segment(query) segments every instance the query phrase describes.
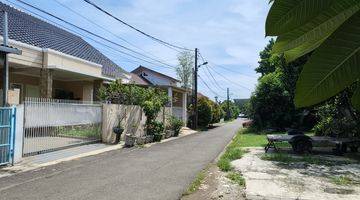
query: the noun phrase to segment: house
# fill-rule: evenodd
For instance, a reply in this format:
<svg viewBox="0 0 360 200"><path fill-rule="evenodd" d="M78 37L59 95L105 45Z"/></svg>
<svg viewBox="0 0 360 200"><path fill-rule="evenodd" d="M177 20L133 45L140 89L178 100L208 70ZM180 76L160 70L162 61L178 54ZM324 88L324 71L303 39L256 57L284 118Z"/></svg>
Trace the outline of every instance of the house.
<svg viewBox="0 0 360 200"><path fill-rule="evenodd" d="M131 73L131 77L130 82L137 85L151 87L157 87L162 89L167 92L170 100L168 106L170 109L170 114L177 117L183 120L185 124L187 121L187 96L190 91L187 90L178 86L180 81L174 78L159 72L153 70L143 66L139 66L138 68L134 69Z"/></svg>
<svg viewBox="0 0 360 200"><path fill-rule="evenodd" d="M27 97L35 97L92 101L97 99L97 91L103 82L115 80L120 78L125 81L130 79L130 75L120 67L87 42L80 37L60 28L0 2L0 9L8 12L9 32L9 45L22 50L22 55L9 54L9 61L10 73L9 75L10 89L17 90L19 95L18 98L20 102ZM3 22L3 16L0 15L0 29L2 32ZM2 81L0 81L0 85L2 89ZM1 36L0 42L3 41Z"/></svg>

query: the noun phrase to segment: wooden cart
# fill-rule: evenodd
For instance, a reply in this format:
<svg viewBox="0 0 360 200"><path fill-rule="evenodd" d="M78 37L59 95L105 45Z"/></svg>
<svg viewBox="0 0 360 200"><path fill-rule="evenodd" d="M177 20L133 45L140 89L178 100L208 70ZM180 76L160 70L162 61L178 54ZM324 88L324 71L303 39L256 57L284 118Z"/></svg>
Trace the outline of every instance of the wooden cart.
<svg viewBox="0 0 360 200"><path fill-rule="evenodd" d="M274 135L267 135L268 143L265 148L266 153L271 147L277 151L276 143L281 142L288 142L292 147L292 148L295 153L304 153L306 152L311 153L313 146L324 146L322 147L331 146L335 146L335 152L339 154L347 153L346 152L349 147L352 152L357 152L359 148L360 144L360 139L354 138L344 138L322 137L317 136L297 135L292 135L278 134Z"/></svg>

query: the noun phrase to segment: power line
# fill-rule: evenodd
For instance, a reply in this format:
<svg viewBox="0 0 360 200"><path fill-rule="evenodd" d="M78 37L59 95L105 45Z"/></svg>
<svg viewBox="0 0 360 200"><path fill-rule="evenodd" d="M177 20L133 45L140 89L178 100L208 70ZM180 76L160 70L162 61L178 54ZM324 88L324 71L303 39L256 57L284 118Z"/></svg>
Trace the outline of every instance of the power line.
<svg viewBox="0 0 360 200"><path fill-rule="evenodd" d="M229 79L225 76L213 69L213 71L224 79L231 83L240 87L248 90L250 91L252 90L242 85L238 84L238 83L233 81Z"/></svg>
<svg viewBox="0 0 360 200"><path fill-rule="evenodd" d="M53 0L57 3L63 7L69 10L75 14L79 16L97 27L103 30L126 43L133 47L138 49L144 52L145 53L149 54L154 57L158 59L161 59L149 52L144 50L136 45L130 42L122 37L121 37L113 32L105 28L105 27L98 24L87 17L83 15L66 5L57 0ZM162 61L164 62L163 59Z"/></svg>
<svg viewBox="0 0 360 200"><path fill-rule="evenodd" d="M233 73L241 74L247 76L254 78L258 78L257 77L243 74L240 72L233 70L231 70L227 68L224 66L218 64L212 63L214 62L210 62L208 63L212 64L213 67L217 67Z"/></svg>
<svg viewBox="0 0 360 200"><path fill-rule="evenodd" d="M210 76L214 81L215 84L219 89L224 90L226 90L222 88L213 75L210 70L208 66L205 66L205 67L210 75Z"/></svg>
<svg viewBox="0 0 360 200"><path fill-rule="evenodd" d="M72 30L58 23L44 17L27 9L24 7L19 5L12 2L11 3L34 15L38 16L38 17L50 22L72 33L82 37L90 40L107 48L117 52L134 58L150 64L156 66L174 69L167 66L158 65L152 62L138 57L130 54L126 52L116 49L108 45L94 39L90 37L84 35L74 30ZM5 1L9 2L8 0ZM134 60L133 60L133 61L137 62Z"/></svg>
<svg viewBox="0 0 360 200"><path fill-rule="evenodd" d="M212 90L209 86L200 75L198 76L201 81L209 90L210 91L216 96L218 96L222 98L224 97L218 95L215 91Z"/></svg>
<svg viewBox="0 0 360 200"><path fill-rule="evenodd" d="M106 41L112 44L120 47L125 49L129 51L137 54L150 59L167 66L175 68L174 66L168 64L158 60L150 57L141 53L140 53L122 45L112 41L99 35L92 32L88 30L78 26L59 17L44 10L30 4L21 0L15 0L26 5L32 8L48 15L71 26L81 30L91 35Z"/></svg>
<svg viewBox="0 0 360 200"><path fill-rule="evenodd" d="M207 71L210 75L210 76L212 79L213 80L212 83L214 86L223 91L224 90L218 83L212 74L207 66L208 65L204 65L204 66L207 70ZM200 52L199 50L198 53L198 54L201 58L204 64L206 62L204 58ZM203 73L207 75L205 76L208 76L205 72Z"/></svg>
<svg viewBox="0 0 360 200"><path fill-rule="evenodd" d="M82 0L85 2L91 5L102 12L116 20L123 24L140 33L151 39L160 43L177 51L179 51L175 49L177 49L189 51L194 51L187 48L178 46L162 40L149 34L148 34L141 30L131 25L115 16L109 12L105 10L91 1L89 0Z"/></svg>

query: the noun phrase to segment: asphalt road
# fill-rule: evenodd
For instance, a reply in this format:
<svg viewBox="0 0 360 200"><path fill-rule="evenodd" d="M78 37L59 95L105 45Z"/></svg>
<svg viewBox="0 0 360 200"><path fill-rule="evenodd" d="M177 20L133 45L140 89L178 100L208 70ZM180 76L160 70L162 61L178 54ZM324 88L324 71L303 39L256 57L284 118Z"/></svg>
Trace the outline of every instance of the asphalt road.
<svg viewBox="0 0 360 200"><path fill-rule="evenodd" d="M169 200L179 199L184 191L195 177L198 172L204 168L217 157L231 140L241 125L239 119L224 126L164 143L154 145L148 148L142 148L124 149L105 153L59 164L28 172L18 174L0 179L0 199L9 200L13 199L40 200L40 199L53 200L81 199L92 200L113 199L120 200L145 200L149 199L154 200Z"/></svg>

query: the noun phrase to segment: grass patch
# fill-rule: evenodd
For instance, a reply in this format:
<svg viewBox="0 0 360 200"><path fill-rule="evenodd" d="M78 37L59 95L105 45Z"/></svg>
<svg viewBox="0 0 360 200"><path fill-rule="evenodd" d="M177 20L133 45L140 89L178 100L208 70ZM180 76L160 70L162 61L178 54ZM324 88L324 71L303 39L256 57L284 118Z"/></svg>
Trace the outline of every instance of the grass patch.
<svg viewBox="0 0 360 200"><path fill-rule="evenodd" d="M332 166L349 164L352 162L346 161L340 161L330 160L316 156L308 155L300 156L296 156L296 157L283 153L272 153L270 154L264 154L261 158L261 159L270 161L274 161L288 164L293 163L297 163L302 162L304 163L317 165Z"/></svg>
<svg viewBox="0 0 360 200"><path fill-rule="evenodd" d="M268 142L266 136L267 134L264 132L258 132L251 129L241 129L238 134L240 134L240 138L239 138L241 142L240 145L240 147L264 147L266 146ZM275 145L278 147L290 147L290 145L286 142L280 142ZM274 134L285 134L282 132L277 132L275 133L271 133Z"/></svg>
<svg viewBox="0 0 360 200"><path fill-rule="evenodd" d="M193 193L199 189L199 187L206 176L206 172L208 168L207 166L207 168L203 170L199 173L198 173L196 177L189 187L183 195L184 196L189 195Z"/></svg>
<svg viewBox="0 0 360 200"><path fill-rule="evenodd" d="M331 177L332 184L333 182L334 184L343 186L346 185L351 185L356 183L349 177L347 176L333 176L335 177Z"/></svg>
<svg viewBox="0 0 360 200"><path fill-rule="evenodd" d="M244 185L245 187L245 180L242 176L242 175L237 172L230 172L225 176L229 179L235 183L239 184L238 185L243 187Z"/></svg>
<svg viewBox="0 0 360 200"><path fill-rule="evenodd" d="M241 147L241 134L238 133L226 149L225 153L221 156L217 164L221 171L227 172L232 170L232 167L230 162L234 160L239 159L242 157L245 152Z"/></svg>
<svg viewBox="0 0 360 200"><path fill-rule="evenodd" d="M100 138L100 126L96 126L96 125L94 126L78 126L64 127L60 127L58 131L61 136L79 137L84 138Z"/></svg>

